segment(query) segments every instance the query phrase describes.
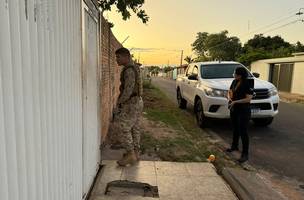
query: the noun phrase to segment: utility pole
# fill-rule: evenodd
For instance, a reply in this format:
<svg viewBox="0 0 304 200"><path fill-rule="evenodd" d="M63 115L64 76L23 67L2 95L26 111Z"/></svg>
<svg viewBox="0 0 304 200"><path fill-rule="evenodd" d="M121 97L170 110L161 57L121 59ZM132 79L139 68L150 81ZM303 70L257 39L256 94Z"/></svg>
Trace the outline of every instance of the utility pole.
<svg viewBox="0 0 304 200"><path fill-rule="evenodd" d="M303 10L304 10L304 8L300 8L298 13L296 13L296 15L300 15L299 16L303 14L304 14L304 13L300 11Z"/></svg>
<svg viewBox="0 0 304 200"><path fill-rule="evenodd" d="M181 52L181 57L180 66L182 66L183 58L183 49Z"/></svg>
<svg viewBox="0 0 304 200"><path fill-rule="evenodd" d="M304 8L300 8L298 13L295 14L298 15L300 19L299 20L299 21L304 22L304 18L301 19L301 15L303 15L304 13L304 12L300 10L304 10Z"/></svg>

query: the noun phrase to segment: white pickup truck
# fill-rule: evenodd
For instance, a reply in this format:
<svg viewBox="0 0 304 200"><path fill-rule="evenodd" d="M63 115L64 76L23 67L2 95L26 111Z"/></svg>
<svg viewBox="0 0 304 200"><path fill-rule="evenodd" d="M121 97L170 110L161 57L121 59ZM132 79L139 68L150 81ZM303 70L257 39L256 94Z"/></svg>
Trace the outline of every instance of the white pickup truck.
<svg viewBox="0 0 304 200"><path fill-rule="evenodd" d="M233 79L233 73L236 68L241 66L245 68L242 64L235 62L201 62L190 64L186 70L186 73L177 77L176 83L176 87L178 104L181 109L185 109L188 103L194 106L194 111L196 115L197 122L200 127L204 127L208 118L217 118L224 119L230 117L228 106L227 94ZM274 85L269 82L258 79L259 75L260 74L248 72L249 76L254 82L254 96L251 102L252 119L255 124L261 126L267 126L272 123L274 116L278 114L279 97L277 90Z"/></svg>

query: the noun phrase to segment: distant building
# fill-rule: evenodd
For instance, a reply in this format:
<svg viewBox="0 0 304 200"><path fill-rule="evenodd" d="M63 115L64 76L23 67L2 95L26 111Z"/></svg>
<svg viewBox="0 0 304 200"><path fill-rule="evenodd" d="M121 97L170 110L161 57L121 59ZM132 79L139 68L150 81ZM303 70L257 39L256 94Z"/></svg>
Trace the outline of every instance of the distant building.
<svg viewBox="0 0 304 200"><path fill-rule="evenodd" d="M158 77L165 77L166 75L166 74L160 71L158 74Z"/></svg>
<svg viewBox="0 0 304 200"><path fill-rule="evenodd" d="M252 63L251 66L251 71L259 73L261 79L271 82L277 87L279 91L281 91L293 93L304 94L304 77L303 79L304 71L304 52L299 53L294 53L292 57L260 60Z"/></svg>
<svg viewBox="0 0 304 200"><path fill-rule="evenodd" d="M188 65L189 64L184 64L184 65L173 68L175 69L171 72L172 74L172 79L175 80L176 80L177 76L181 74L184 74L186 69L187 69Z"/></svg>

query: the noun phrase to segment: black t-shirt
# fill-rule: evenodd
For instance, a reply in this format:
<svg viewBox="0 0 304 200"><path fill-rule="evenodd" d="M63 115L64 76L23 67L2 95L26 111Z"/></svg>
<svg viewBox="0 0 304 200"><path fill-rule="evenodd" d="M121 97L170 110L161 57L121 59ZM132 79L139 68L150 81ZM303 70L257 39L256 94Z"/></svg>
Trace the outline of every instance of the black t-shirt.
<svg viewBox="0 0 304 200"><path fill-rule="evenodd" d="M240 83L239 87L237 87L239 81L237 80L233 80L232 84L231 84L230 88L232 91L233 92L232 101L234 101L246 98L246 95L253 95L253 89L250 85L248 80L244 80L244 81ZM242 103L240 104L235 104L235 107L249 107L250 103Z"/></svg>

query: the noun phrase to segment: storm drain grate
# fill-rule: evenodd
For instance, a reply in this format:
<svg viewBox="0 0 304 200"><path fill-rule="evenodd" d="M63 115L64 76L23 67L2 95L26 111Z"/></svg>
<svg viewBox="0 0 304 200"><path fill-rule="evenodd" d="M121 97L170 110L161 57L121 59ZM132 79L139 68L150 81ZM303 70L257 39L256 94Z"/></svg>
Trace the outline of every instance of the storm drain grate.
<svg viewBox="0 0 304 200"><path fill-rule="evenodd" d="M134 182L126 180L117 180L108 183L105 191L105 195L114 196L121 195L125 196L128 195L137 196L148 197L159 198L158 187L156 186L151 186L150 184L138 182Z"/></svg>

